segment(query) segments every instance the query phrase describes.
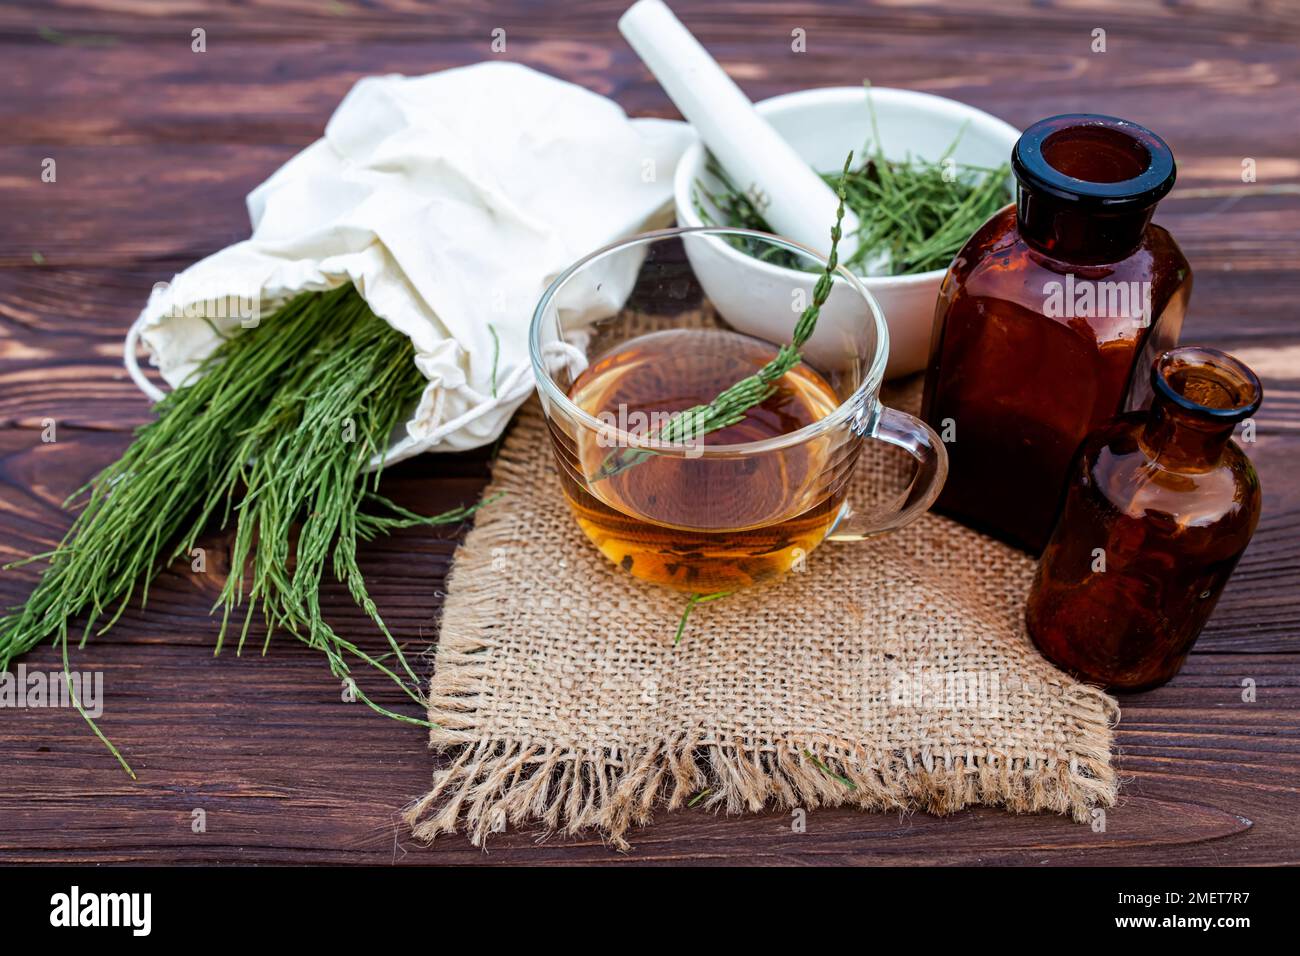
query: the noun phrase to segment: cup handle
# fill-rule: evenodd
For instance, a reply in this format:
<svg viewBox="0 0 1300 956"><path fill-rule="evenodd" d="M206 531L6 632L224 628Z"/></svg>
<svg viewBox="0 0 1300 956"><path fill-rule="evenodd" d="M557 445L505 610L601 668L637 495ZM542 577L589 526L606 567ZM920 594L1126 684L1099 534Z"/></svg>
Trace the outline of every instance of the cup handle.
<svg viewBox="0 0 1300 956"><path fill-rule="evenodd" d="M940 438L928 425L913 416L888 407L882 407L866 436L894 445L907 451L917 462L917 471L909 487L890 505L865 513L856 513L851 510L842 517L827 536L828 540L847 541L860 540L906 526L928 510L941 491L948 472L948 455Z"/></svg>

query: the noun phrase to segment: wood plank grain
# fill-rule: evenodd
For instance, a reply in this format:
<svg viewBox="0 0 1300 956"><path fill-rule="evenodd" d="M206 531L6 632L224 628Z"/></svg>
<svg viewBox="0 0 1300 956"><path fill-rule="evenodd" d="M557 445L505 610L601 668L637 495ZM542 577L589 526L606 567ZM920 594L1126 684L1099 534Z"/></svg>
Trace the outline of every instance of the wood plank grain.
<svg viewBox="0 0 1300 956"><path fill-rule="evenodd" d="M415 41L450 37L466 43L483 42L492 28L503 25L526 39L558 33L580 37L606 34L629 4L624 0L594 0L580 5L499 0L442 0L432 4L411 0L342 0L326 4L287 0L259 0L213 9L192 0L59 0L36 7L10 2L0 6L0 35L25 38L53 28L67 33L50 42L113 43L125 37L187 35L192 27L206 24L246 39L282 40L302 36L355 38L400 37ZM757 0L741 3L711 3L704 0L678 0L674 8L701 37L732 37L745 25L778 29L787 23L807 24L833 32L869 22L886 29L929 35L944 31L965 36L1031 34L1041 40L1098 20L1122 26L1147 39L1182 42L1208 36L1235 41L1296 36L1296 26L1288 0L1183 0L1176 4L1096 0L1085 5L1057 0L1006 0L998 5L907 0L882 3Z"/></svg>
<svg viewBox="0 0 1300 956"><path fill-rule="evenodd" d="M801 88L871 83L931 92L968 102L1022 127L1046 115L1077 110L1108 112L1149 123L1170 142L1183 165L1184 181L1221 179L1240 183L1240 160L1248 155L1259 162L1261 181L1294 180L1300 173L1293 132L1300 86L1300 47L1284 33L1256 36L1246 44L1218 31L1173 45L1115 28L1106 53L1089 52L1094 19L1081 14L1076 29L1025 43L1020 32L969 33L964 18L959 60L945 54L929 32L902 32L869 16L832 28L810 28L807 53L790 50L790 26L732 29L709 48L753 100ZM67 145L220 142L305 145L318 137L330 113L357 78L377 70L417 75L489 60L524 63L612 97L632 114L678 115L664 93L613 27L613 18L599 37L577 40L565 21L551 23L558 38L514 42L500 56L483 46L438 38L426 43L386 40L309 41L296 38L272 44L213 39L205 54L190 53L186 32L176 43L133 39L111 47L50 46L0 38L16 94L0 103L10 145Z"/></svg>
<svg viewBox="0 0 1300 956"><path fill-rule="evenodd" d="M0 205L8 211L7 229L0 243L0 266L32 266L36 258L48 265L125 265L164 260L192 262L247 236L250 228L243 197L297 151L290 147L206 145L155 147L0 147ZM55 160L56 182L41 181L42 162L49 157Z"/></svg>
<svg viewBox="0 0 1300 956"><path fill-rule="evenodd" d="M390 862L714 862L742 857L754 863L982 863L1047 861L1080 865L1129 861L1155 850L1163 863L1294 863L1293 809L1300 782L1300 742L1294 731L1300 698L1294 657L1259 660L1259 670L1285 674L1286 686L1268 685L1257 705L1240 703L1236 663L1217 655L1193 655L1187 671L1165 690L1183 696L1183 706L1154 705L1155 693L1126 704L1118 742L1119 766L1126 779L1121 805L1106 812L1104 832L1051 816L1016 817L986 808L945 817L814 810L805 833L794 833L787 813L729 817L693 810L659 816L654 826L635 833L631 854L614 853L590 835L536 845L533 830L502 834L482 852L451 836L426 849L410 842L395 819L402 805L428 783L429 764L419 753L420 731L391 723L340 701L336 686L310 652L289 643L263 659L211 658L199 637L129 648L99 642L78 654L78 669L105 669L106 709L102 724L129 755L142 779L132 783L102 754L71 711L17 711L0 724L0 758L33 770L10 780L0 795L0 861L90 860ZM196 808L207 813L208 832L195 835L189 826ZM54 655L38 651L28 666L53 668Z"/></svg>

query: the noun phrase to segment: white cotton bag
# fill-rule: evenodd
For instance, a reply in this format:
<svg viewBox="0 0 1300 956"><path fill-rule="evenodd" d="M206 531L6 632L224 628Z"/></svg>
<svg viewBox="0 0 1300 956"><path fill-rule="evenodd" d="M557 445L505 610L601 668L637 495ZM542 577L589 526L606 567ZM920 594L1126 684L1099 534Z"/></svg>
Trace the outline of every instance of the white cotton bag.
<svg viewBox="0 0 1300 956"><path fill-rule="evenodd" d="M138 371L136 341L142 341L167 384L179 388L226 335L251 327L298 292L327 290L351 281L376 314L411 339L427 387L383 459L387 464L429 450L463 450L493 442L534 386L526 339L534 307L550 281L578 258L610 242L670 222L674 165L695 136L683 122L628 118L615 102L518 64L486 63L419 77L389 76L361 79L336 109L321 139L298 154L246 197L253 235L194 264L167 283L159 283L126 339L126 363L138 385L156 400L163 395ZM582 309L560 314L566 326L578 327L616 312L630 291L637 264L616 256L619 273L602 277L601 295L581 294Z"/></svg>

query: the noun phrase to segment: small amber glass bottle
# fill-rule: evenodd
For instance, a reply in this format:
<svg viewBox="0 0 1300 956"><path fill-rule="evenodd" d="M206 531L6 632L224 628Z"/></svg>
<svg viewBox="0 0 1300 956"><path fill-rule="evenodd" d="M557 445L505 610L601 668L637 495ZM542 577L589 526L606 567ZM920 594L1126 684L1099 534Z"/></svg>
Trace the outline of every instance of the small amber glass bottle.
<svg viewBox="0 0 1300 956"><path fill-rule="evenodd" d="M968 524L1037 553L1044 547L1059 509L1067 468L1083 437L1117 414L1146 404L1146 372L1157 355L1176 345L1192 283L1190 266L1168 232L1150 221L1157 203L1173 186L1176 170L1170 147L1147 129L1114 117L1073 114L1042 120L1025 131L1012 152L1012 167L1018 182L1017 203L994 215L957 254L942 284L936 312L922 416L946 441L951 471L936 507Z"/></svg>
<svg viewBox="0 0 1300 956"><path fill-rule="evenodd" d="M1074 461L1061 516L1042 559L1026 612L1028 630L1042 653L1056 665L1089 682L1116 689L1137 690L1165 683L1178 671L1254 532L1260 512L1260 483L1250 460L1230 438L1237 424L1255 414L1263 392L1254 372L1232 357L1213 349L1188 347L1172 350L1157 359L1151 375L1154 397L1149 411L1125 414L1086 440Z"/></svg>

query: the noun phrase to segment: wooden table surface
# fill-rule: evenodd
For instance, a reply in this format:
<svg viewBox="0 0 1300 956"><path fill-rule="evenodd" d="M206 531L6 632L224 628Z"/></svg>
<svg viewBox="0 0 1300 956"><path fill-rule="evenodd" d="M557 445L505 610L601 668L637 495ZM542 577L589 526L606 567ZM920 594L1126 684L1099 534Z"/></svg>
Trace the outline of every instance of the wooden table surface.
<svg viewBox="0 0 1300 956"><path fill-rule="evenodd" d="M1197 279L1184 341L1228 348L1260 372L1266 395L1252 454L1266 498L1259 531L1181 676L1164 688L1125 699L1116 745L1123 792L1102 833L1059 818L974 809L950 817L815 811L800 835L780 813L732 818L694 810L668 815L634 836L631 854L615 854L596 837L538 843L536 832L502 834L483 853L456 836L422 848L397 823L398 808L426 787L433 764L421 732L343 702L321 659L295 642L276 642L269 657L212 656L215 625L207 615L221 575L162 574L145 613L134 610L75 657L77 670L104 670L108 706L101 722L141 775L129 781L72 710L0 711L0 861L442 863L705 862L790 863L1274 863L1300 860L1300 663L1296 638L1300 599L1300 265L1300 39L1294 2L1068 2L930 3L679 1L674 7L753 99L808 87L874 82L960 98L1022 127L1045 115L1078 110L1117 114L1151 126L1171 143L1180 163L1179 185L1157 216L1179 239ZM359 76L387 72L418 74L499 56L543 69L613 97L633 115L678 115L615 30L625 0L576 3L250 0L206 7L191 0L61 0L0 4L0 129L0 559L48 549L70 523L58 502L119 453L151 411L120 368L120 340L154 283L248 233L243 195L319 134L332 109ZM404 642L434 642L442 588L459 530L409 532L366 549L363 562L382 611ZM487 455L428 456L394 470L387 487L399 499L431 511L474 500L487 478ZM326 593L339 629L370 634L344 593ZM0 599L11 605L26 596L35 570L0 573ZM29 668L58 668L50 647L29 654ZM1242 186L1242 161L1255 160L1258 184ZM806 30L807 53L791 52L793 29ZM506 30L506 52L491 52L491 32ZM44 159L56 160L57 182L41 181ZM206 833L191 832L194 810L206 811ZM193 30L206 31L206 52L191 51ZM1106 52L1091 52L1094 29L1105 30ZM47 419L57 421L57 442L41 441ZM1243 682L1254 682L1256 700L1243 702Z"/></svg>

